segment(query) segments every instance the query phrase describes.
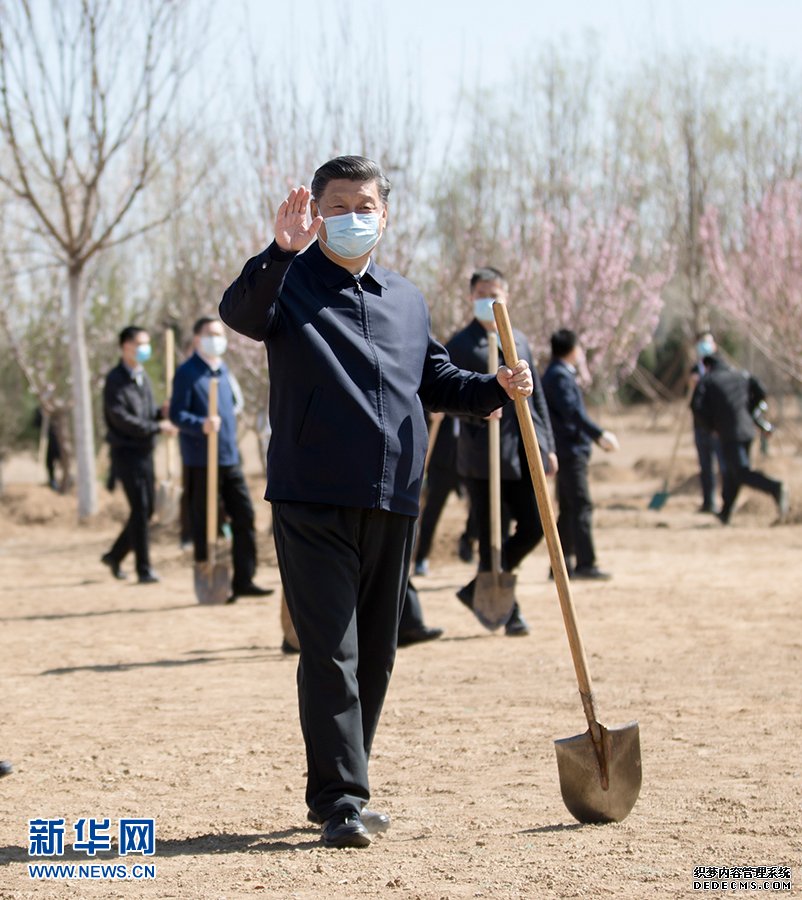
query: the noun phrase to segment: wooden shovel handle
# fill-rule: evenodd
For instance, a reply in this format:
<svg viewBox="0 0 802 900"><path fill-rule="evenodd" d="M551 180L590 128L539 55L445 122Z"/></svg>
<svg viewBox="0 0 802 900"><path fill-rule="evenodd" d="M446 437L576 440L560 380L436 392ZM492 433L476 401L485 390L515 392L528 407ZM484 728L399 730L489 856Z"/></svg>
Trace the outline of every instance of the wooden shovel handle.
<svg viewBox="0 0 802 900"><path fill-rule="evenodd" d="M523 397L516 397L515 405L545 538L547 543L551 564L584 709L591 731L595 733L599 728L594 707L591 681L584 649L578 630L565 561L557 530L555 517L531 414L527 399ZM493 308L506 364L513 368L518 362L511 325L505 304L496 302Z"/></svg>
<svg viewBox="0 0 802 900"><path fill-rule="evenodd" d="M166 384L165 401L170 404L175 371L175 336L172 328L168 328L165 333L165 380ZM172 483L175 469L177 439L174 435L167 435L166 440L166 477L168 482Z"/></svg>
<svg viewBox="0 0 802 900"><path fill-rule="evenodd" d="M207 559L214 564L215 549L218 527L217 517L218 506L218 432L211 428L207 436L207 526L206 530L207 542ZM219 383L217 378L211 377L209 384L208 418L218 416L218 397Z"/></svg>
<svg viewBox="0 0 802 900"><path fill-rule="evenodd" d="M493 418L488 421L489 475L489 514L491 570L495 576L501 572L501 548L502 538L501 505L500 448L500 420ZM488 372L495 375L498 369L498 344L495 332L488 332Z"/></svg>

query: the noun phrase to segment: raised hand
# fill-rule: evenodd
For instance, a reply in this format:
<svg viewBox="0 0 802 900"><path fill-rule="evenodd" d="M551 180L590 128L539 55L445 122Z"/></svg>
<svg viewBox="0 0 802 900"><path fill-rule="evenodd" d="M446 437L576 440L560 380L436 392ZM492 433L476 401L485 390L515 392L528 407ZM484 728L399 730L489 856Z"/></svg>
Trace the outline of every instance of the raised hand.
<svg viewBox="0 0 802 900"><path fill-rule="evenodd" d="M307 214L311 193L306 187L302 186L297 189L293 189L279 207L276 217L274 234L276 242L282 250L297 252L304 249L316 236L323 222L323 217L317 216L307 226Z"/></svg>

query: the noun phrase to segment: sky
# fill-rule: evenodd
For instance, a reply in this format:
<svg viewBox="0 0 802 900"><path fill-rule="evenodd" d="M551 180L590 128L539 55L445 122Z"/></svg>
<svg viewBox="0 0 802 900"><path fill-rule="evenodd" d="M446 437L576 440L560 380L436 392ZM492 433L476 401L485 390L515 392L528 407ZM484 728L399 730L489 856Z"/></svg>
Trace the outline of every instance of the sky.
<svg viewBox="0 0 802 900"><path fill-rule="evenodd" d="M522 58L528 49L548 41L579 41L589 30L597 35L602 52L610 62L628 63L664 51L699 50L709 47L746 51L769 58L798 59L802 27L802 2L798 0L341 0L337 2L277 3L273 0L240 0L269 59L274 36L278 47L295 44L313 55L323 35L336 42L338 10L350 9L352 21L379 22L382 48L392 75L402 78L411 59L418 65L428 102L435 105L440 97L448 101L459 81L490 86L503 78L511 60ZM360 74L359 60L343 60L343 66L356 64L355 71ZM362 71L369 70L368 58Z"/></svg>
<svg viewBox="0 0 802 900"><path fill-rule="evenodd" d="M509 82L511 66L523 64L533 49L552 42L579 51L590 33L606 66L625 68L664 53L702 52L708 48L748 55L753 59L782 60L798 66L800 37L802 30L802 0L334 0L308 0L303 4L273 0L209 0L212 7L212 51L224 64L231 97L249 91L252 73L247 44L254 45L263 68L288 73L304 98L313 97L321 71L320 61L336 58L338 90L350 91L373 79L388 79L393 88L409 87L412 70L425 114L434 122L452 115L460 88L470 91ZM341 34L343 15L349 19L352 36L347 45L352 49L338 57L335 49L345 44ZM226 100L226 112L234 117L236 104ZM209 80L216 84L217 74L210 71Z"/></svg>

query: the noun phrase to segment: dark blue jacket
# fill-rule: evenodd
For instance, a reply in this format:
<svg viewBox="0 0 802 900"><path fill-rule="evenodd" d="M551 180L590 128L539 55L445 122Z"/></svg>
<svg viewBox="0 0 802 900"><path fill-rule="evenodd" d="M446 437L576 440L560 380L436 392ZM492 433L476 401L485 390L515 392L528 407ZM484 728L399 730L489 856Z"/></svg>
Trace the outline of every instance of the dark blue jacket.
<svg viewBox="0 0 802 900"><path fill-rule="evenodd" d="M558 359L552 359L542 377L542 385L548 406L555 440L558 459L579 456L590 457L593 443L602 435L603 430L588 417L581 390L576 380L576 374L568 364Z"/></svg>
<svg viewBox="0 0 802 900"><path fill-rule="evenodd" d="M455 413L470 412L487 415L508 399L494 377L469 374L454 367L442 345L431 336L428 310L423 295L405 278L372 262L359 280L325 256L316 242L301 254L285 253L273 242L264 252L248 261L238 279L227 289L220 305L220 317L234 330L267 344L270 381L270 417L273 429L267 455L267 499L381 509L416 517L428 436L423 408Z"/></svg>
<svg viewBox="0 0 802 900"><path fill-rule="evenodd" d="M177 369L174 379L170 407L170 418L180 430L180 443L182 458L185 465L193 467L207 467L207 438L202 429L204 419L208 418L209 382L214 373L200 355L195 353ZM214 375L219 378L218 401L218 414L221 420L218 449L218 465L223 466L238 465L240 460L237 444L236 433L235 401L226 366L221 364L219 372Z"/></svg>
<svg viewBox="0 0 802 900"><path fill-rule="evenodd" d="M489 478L489 445L487 421L479 418L461 419L457 448L457 468L460 476L485 479ZM476 318L452 338L445 346L455 364L470 371L488 372L488 339L497 340L495 332L489 333ZM556 450L548 410L541 385L534 366L528 341L522 332L513 330L517 356L530 364L534 385L533 393L528 402L545 467L547 455ZM522 439L514 404L509 404L503 411L500 427L500 460L501 478L505 480L520 480L527 466L522 461ZM499 349L499 364L504 363L503 354Z"/></svg>

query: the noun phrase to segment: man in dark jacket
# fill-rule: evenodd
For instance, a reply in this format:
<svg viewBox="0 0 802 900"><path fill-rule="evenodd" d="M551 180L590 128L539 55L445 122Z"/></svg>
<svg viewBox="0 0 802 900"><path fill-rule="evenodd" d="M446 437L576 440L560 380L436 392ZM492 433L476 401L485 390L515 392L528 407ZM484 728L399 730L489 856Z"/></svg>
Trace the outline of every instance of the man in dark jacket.
<svg viewBox="0 0 802 900"><path fill-rule="evenodd" d="M268 346L272 433L268 451L267 498L272 502L275 541L284 592L300 646L298 677L300 717L308 764L306 797L310 820L322 823L322 840L327 847L366 847L372 831L387 828L387 816L363 810L369 798L368 759L395 657L401 603L405 594L427 442L424 408L486 415L512 397L531 393L531 376L524 362L514 371L502 368L496 377L468 374L456 368L430 332L428 308L421 293L403 277L379 266L370 257L386 226L389 183L377 164L362 157L339 157L318 168L310 191L303 187L291 191L277 211L274 242L250 261L222 298L220 316L230 327Z"/></svg>
<svg viewBox="0 0 802 900"><path fill-rule="evenodd" d="M144 329L129 325L119 333L121 357L119 364L107 374L103 394L104 417L108 429L106 438L110 446L112 479L122 483L130 509L129 519L111 549L101 560L116 578L126 578L120 564L130 549L134 550L139 584L158 583L159 579L151 567L149 558L148 523L153 511L154 499L153 447L155 438L159 433L176 434L176 429L165 416L166 410L156 408L151 383L143 367L151 355L150 337Z"/></svg>
<svg viewBox="0 0 802 900"><path fill-rule="evenodd" d="M273 593L272 589L261 588L253 582L256 566L256 539L253 507L241 467L237 438L235 383L222 359L228 347L223 325L219 319L207 316L197 320L193 327L193 354L176 370L171 397L170 417L180 431L180 447L186 474L185 487L188 493L195 562L206 561L208 552L206 534L207 514L208 434L213 428L218 434L218 484L223 507L231 522L233 570L230 602L245 596L265 596ZM218 380L218 415L209 418L209 387L212 377Z"/></svg>
<svg viewBox="0 0 802 900"><path fill-rule="evenodd" d="M592 506L588 478L588 467L593 443L608 452L618 448L618 441L613 433L604 430L589 418L576 377L581 348L577 335L572 330L560 329L551 336L552 358L543 376L542 382L554 432L559 468L557 479L559 511L557 526L563 552L572 578L581 579L608 580L611 574L598 569L592 535ZM567 562L575 555L575 566Z"/></svg>
<svg viewBox="0 0 802 900"><path fill-rule="evenodd" d="M729 524L736 499L742 485L747 485L772 496L778 506L780 522L787 516L789 503L785 484L750 468L750 452L755 433L755 424L750 396L750 374L727 366L717 355L704 358L706 373L697 386L692 401L693 410L704 426L717 435L721 443L725 466L723 473L722 506L719 517L723 524Z"/></svg>
<svg viewBox="0 0 802 900"><path fill-rule="evenodd" d="M515 530L504 542L502 548L502 569L513 572L544 536L516 413L512 405L501 410L500 426L501 501L507 517L515 522ZM498 340L492 303L507 301L508 285L502 273L490 266L473 272L470 282L470 301L475 315L471 323L448 342L447 348L454 364L474 372L488 372L488 342ZM487 419L462 418L457 445L457 470L468 486L472 513L479 535L479 572L491 569L489 477L489 445ZM546 473L553 474L557 468L554 440L545 400L539 380L533 370L533 391L529 403ZM507 636L523 636L530 632L516 602L504 629ZM514 330L517 356L533 367L531 350L524 334ZM472 608L475 579L457 592L461 601Z"/></svg>

